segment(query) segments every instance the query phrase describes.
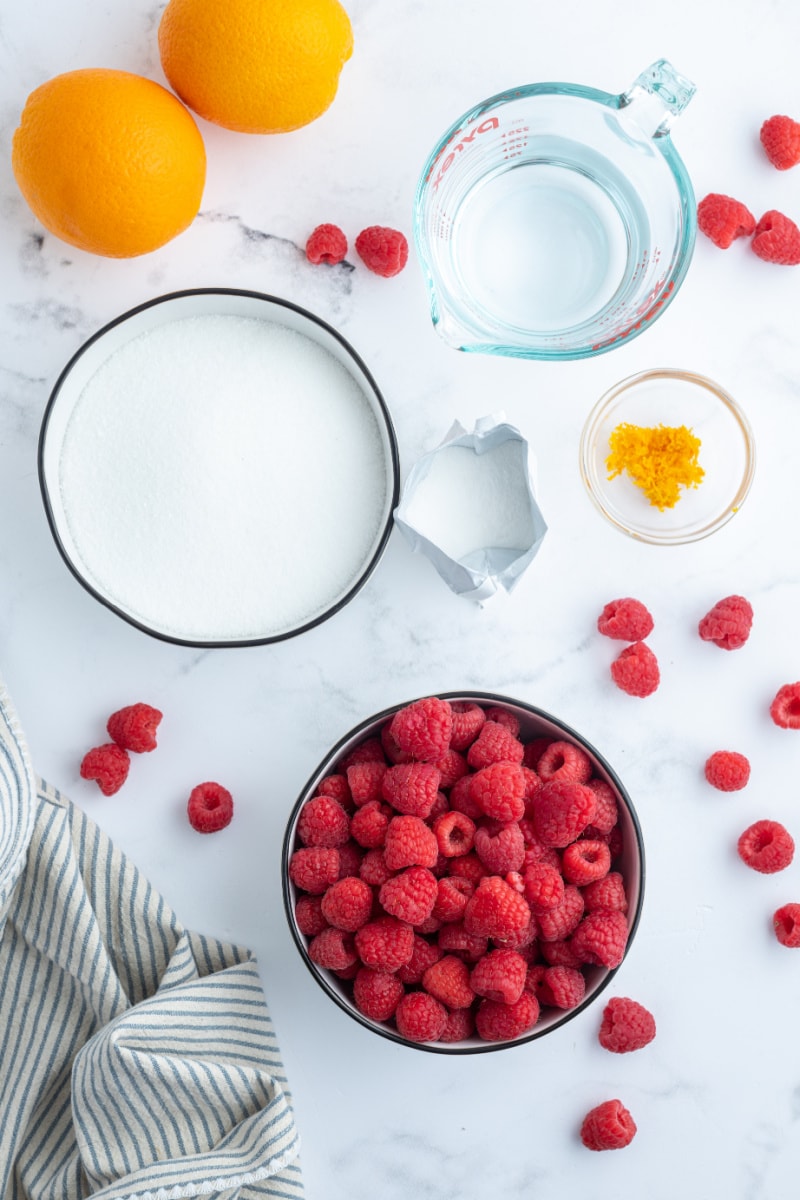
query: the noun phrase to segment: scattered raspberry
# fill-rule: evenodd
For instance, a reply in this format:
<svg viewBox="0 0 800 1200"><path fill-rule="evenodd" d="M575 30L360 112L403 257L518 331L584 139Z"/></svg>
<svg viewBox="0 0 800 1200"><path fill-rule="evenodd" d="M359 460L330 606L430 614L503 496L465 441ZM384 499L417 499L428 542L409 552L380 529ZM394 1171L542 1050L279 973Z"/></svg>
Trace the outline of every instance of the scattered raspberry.
<svg viewBox="0 0 800 1200"><path fill-rule="evenodd" d="M454 858L468 853L473 847L476 829L475 822L462 812L456 811L450 811L436 819L433 826L433 832L436 838L439 852L447 858Z"/></svg>
<svg viewBox="0 0 800 1200"><path fill-rule="evenodd" d="M770 714L774 723L782 728L800 729L800 681L780 687L770 707Z"/></svg>
<svg viewBox="0 0 800 1200"><path fill-rule="evenodd" d="M439 1038L439 1042L448 1043L461 1041L473 1036L475 1029L474 1015L471 1009L456 1009L448 1011L446 1024Z"/></svg>
<svg viewBox="0 0 800 1200"><path fill-rule="evenodd" d="M551 910L563 903L565 890L564 879L559 868L541 861L533 863L526 867L524 875L524 895L534 913Z"/></svg>
<svg viewBox="0 0 800 1200"><path fill-rule="evenodd" d="M511 762L504 761L493 763L478 770L471 778L470 796L486 816L504 823L518 821L523 817L525 809L524 795L526 783L521 767Z"/></svg>
<svg viewBox="0 0 800 1200"><path fill-rule="evenodd" d="M95 781L103 794L107 796L114 794L121 788L127 777L130 766L130 759L126 750L113 742L93 748L85 754L80 765L80 776L85 779Z"/></svg>
<svg viewBox="0 0 800 1200"><path fill-rule="evenodd" d="M538 911L536 916L539 932L539 937L542 942L551 942L563 940L571 935L578 925L584 915L584 904L581 892L573 885L567 885L564 891L564 897L560 904L546 911Z"/></svg>
<svg viewBox="0 0 800 1200"><path fill-rule="evenodd" d="M587 912L603 908L616 911L627 912L627 898L623 878L619 872L610 872L605 877L587 885L582 890L584 905Z"/></svg>
<svg viewBox="0 0 800 1200"><path fill-rule="evenodd" d="M414 947L414 935L410 925L391 916L379 917L363 926L355 933L355 944L356 950L364 965L386 970L393 971L410 960Z"/></svg>
<svg viewBox="0 0 800 1200"><path fill-rule="evenodd" d="M627 921L623 913L618 911L594 910L585 915L573 934L571 940L572 949L582 962L591 963L611 969L619 966L623 959L628 937Z"/></svg>
<svg viewBox="0 0 800 1200"><path fill-rule="evenodd" d="M800 163L800 123L785 115L774 115L763 122L760 131L760 140L770 162L779 170L786 170Z"/></svg>
<svg viewBox="0 0 800 1200"><path fill-rule="evenodd" d="M615 1053L626 1053L640 1049L653 1040L656 1034L656 1024L653 1016L646 1008L637 1002L627 998L619 997L611 999L605 1007L599 1032L599 1041L604 1048Z"/></svg>
<svg viewBox="0 0 800 1200"><path fill-rule="evenodd" d="M306 846L338 847L349 840L350 823L347 815L339 802L332 797L324 794L312 798L303 805L298 819L297 832L299 840Z"/></svg>
<svg viewBox="0 0 800 1200"><path fill-rule="evenodd" d="M424 991L407 992L401 999L394 1014L398 1032L406 1040L414 1042L437 1041L447 1022L447 1011L441 1003Z"/></svg>
<svg viewBox="0 0 800 1200"><path fill-rule="evenodd" d="M467 932L483 937L502 938L528 928L531 916L530 909L524 898L499 877L489 877L480 881L477 890L467 903L464 916L464 925Z"/></svg>
<svg viewBox="0 0 800 1200"><path fill-rule="evenodd" d="M461 958L454 955L445 955L423 973L422 982L423 989L449 1009L467 1008L472 1005L476 994L470 982L470 968Z"/></svg>
<svg viewBox="0 0 800 1200"><path fill-rule="evenodd" d="M411 958L397 969L397 976L405 985L412 986L421 984L425 971L442 957L444 952L435 942L431 942L415 931L413 938L413 946Z"/></svg>
<svg viewBox="0 0 800 1200"><path fill-rule="evenodd" d="M295 850L290 859L288 870L291 881L301 890L314 895L322 895L339 877L340 858L338 850L334 848L310 847Z"/></svg>
<svg viewBox="0 0 800 1200"><path fill-rule="evenodd" d="M436 697L427 697L406 706L396 713L390 724L390 734L399 747L414 759L433 763L445 754L449 746L452 732L453 718L449 703Z"/></svg>
<svg viewBox="0 0 800 1200"><path fill-rule="evenodd" d="M800 228L784 214L776 210L770 210L762 216L757 225L751 245L754 252L762 260L781 265L800 265Z"/></svg>
<svg viewBox="0 0 800 1200"><path fill-rule="evenodd" d="M746 865L759 872L769 874L785 869L792 861L794 854L794 841L783 825L772 820L759 820L747 828L738 839L737 847L740 858Z"/></svg>
<svg viewBox="0 0 800 1200"><path fill-rule="evenodd" d="M535 798L533 818L536 836L543 845L560 849L574 841L592 820L597 804L595 794L587 787L579 783L555 780L545 784Z"/></svg>
<svg viewBox="0 0 800 1200"><path fill-rule="evenodd" d="M453 725L450 744L453 749L460 752L466 751L478 735L486 719L484 711L480 706L472 702L452 702L451 707Z"/></svg>
<svg viewBox="0 0 800 1200"><path fill-rule="evenodd" d="M583 839L567 845L562 856L562 872L566 881L580 887L601 879L609 873L611 857L608 845L604 841L592 839Z"/></svg>
<svg viewBox="0 0 800 1200"><path fill-rule="evenodd" d="M347 768L346 779L353 803L358 808L382 798L382 782L387 769L386 762L367 761L353 764Z"/></svg>
<svg viewBox="0 0 800 1200"><path fill-rule="evenodd" d="M371 887L358 877L346 877L333 883L322 896L321 907L322 914L330 925L347 932L353 932L365 925L371 916L373 904L373 895Z"/></svg>
<svg viewBox="0 0 800 1200"><path fill-rule="evenodd" d="M616 685L629 695L644 698L656 691L660 681L659 667L656 657L650 648L643 641L639 641L625 648L611 666L611 675Z"/></svg>
<svg viewBox="0 0 800 1200"><path fill-rule="evenodd" d="M431 915L438 893L437 880L430 870L422 867L411 867L383 883L379 893L379 901L384 910L392 916L411 925L416 925L424 921Z"/></svg>
<svg viewBox="0 0 800 1200"><path fill-rule="evenodd" d="M618 817L618 804L613 788L605 781L598 778L592 778L585 784L594 792L596 800L596 809L592 821L592 825L599 834L609 834L616 824Z"/></svg>
<svg viewBox="0 0 800 1200"><path fill-rule="evenodd" d="M585 977L577 967L566 965L551 965L546 968L541 982L538 998L540 1003L565 1010L569 1010L578 1006L584 998L586 985Z"/></svg>
<svg viewBox="0 0 800 1200"><path fill-rule="evenodd" d="M377 226L370 226L361 231L357 236L355 244L357 252L369 270L383 277L392 277L400 273L405 266L408 258L408 245L406 237L399 231L387 227Z"/></svg>
<svg viewBox="0 0 800 1200"><path fill-rule="evenodd" d="M313 938L308 947L309 958L320 967L335 971L340 972L357 965L357 958L354 948L352 934L330 926Z"/></svg>
<svg viewBox="0 0 800 1200"><path fill-rule="evenodd" d="M536 774L543 783L555 779L586 783L592 775L592 764L587 754L577 746L565 741L553 741L539 758Z"/></svg>
<svg viewBox="0 0 800 1200"><path fill-rule="evenodd" d="M394 973L361 966L353 980L353 998L356 1006L362 1014L375 1021L387 1021L393 1016L398 1004L405 992L404 986Z"/></svg>
<svg viewBox="0 0 800 1200"><path fill-rule="evenodd" d="M440 778L438 770L429 764L413 762L396 765L388 769L383 777L382 788L384 799L400 813L417 816L424 819L430 814L437 797Z"/></svg>
<svg viewBox="0 0 800 1200"><path fill-rule="evenodd" d="M393 871L413 866L432 868L437 864L439 849L436 835L419 817L404 815L392 817L387 828L384 849L384 856L387 867Z"/></svg>
<svg viewBox="0 0 800 1200"><path fill-rule="evenodd" d="M475 834L475 852L490 873L501 875L519 871L524 862L525 849L523 835L517 822L501 825L495 834L485 827L479 827Z"/></svg>
<svg viewBox="0 0 800 1200"><path fill-rule="evenodd" d="M483 1040L492 1041L503 1041L517 1038L534 1027L539 1017L540 1007L536 997L530 992L524 991L515 1004L506 1004L488 999L481 1002L476 1013L476 1031Z"/></svg>
<svg viewBox="0 0 800 1200"><path fill-rule="evenodd" d="M514 950L496 949L487 953L473 968L469 978L470 986L474 993L484 998L508 1004L514 1004L522 994L528 971L528 966L524 958Z"/></svg>
<svg viewBox="0 0 800 1200"><path fill-rule="evenodd" d="M794 903L789 903L776 910L773 917L773 926L776 937L782 945L792 948L800 947L800 904Z"/></svg>
<svg viewBox="0 0 800 1200"><path fill-rule="evenodd" d="M739 237L752 235L756 227L755 218L743 203L727 195L711 193L698 203L697 214L698 228L719 248L726 249Z"/></svg>
<svg viewBox="0 0 800 1200"><path fill-rule="evenodd" d="M143 703L137 703L117 711L110 716L107 723L107 731L113 742L126 751L138 753L150 752L157 747L156 732L163 715L158 709Z"/></svg>
<svg viewBox="0 0 800 1200"><path fill-rule="evenodd" d="M475 770L487 767L495 763L511 763L520 764L524 758L525 749L521 742L502 725L486 720L477 737L467 751L467 763Z"/></svg>
<svg viewBox="0 0 800 1200"><path fill-rule="evenodd" d="M306 243L306 256L308 261L316 265L322 263L333 265L340 263L345 257L348 248L347 239L341 228L334 224L325 223L318 226L313 230Z"/></svg>
<svg viewBox="0 0 800 1200"><path fill-rule="evenodd" d="M437 896L432 915L444 923L462 922L465 909L468 901L474 892L475 886L469 881L463 878L448 876L437 881Z"/></svg>
<svg viewBox="0 0 800 1200"><path fill-rule="evenodd" d="M706 760L704 771L706 780L714 787L723 791L735 791L744 788L748 782L750 775L750 764L747 758L738 752L728 751L716 751Z"/></svg>
<svg viewBox="0 0 800 1200"><path fill-rule="evenodd" d="M192 828L201 833L211 833L221 830L231 823L233 815L233 800L230 792L218 783L209 781L198 785L191 791L187 805L188 818Z"/></svg>
<svg viewBox="0 0 800 1200"><path fill-rule="evenodd" d="M732 595L717 602L699 623L698 630L700 637L704 640L713 642L721 648L728 650L737 649L744 645L750 634L753 618L752 606L743 596Z"/></svg>
<svg viewBox="0 0 800 1200"><path fill-rule="evenodd" d="M603 609L597 622L598 631L608 637L629 642L644 640L653 630L654 622L651 614L644 604L636 599L628 597L609 602Z"/></svg>
<svg viewBox="0 0 800 1200"><path fill-rule="evenodd" d="M617 1098L605 1102L592 1109L583 1120L580 1132L581 1141L589 1149L594 1151L615 1150L629 1145L638 1130L630 1113Z"/></svg>

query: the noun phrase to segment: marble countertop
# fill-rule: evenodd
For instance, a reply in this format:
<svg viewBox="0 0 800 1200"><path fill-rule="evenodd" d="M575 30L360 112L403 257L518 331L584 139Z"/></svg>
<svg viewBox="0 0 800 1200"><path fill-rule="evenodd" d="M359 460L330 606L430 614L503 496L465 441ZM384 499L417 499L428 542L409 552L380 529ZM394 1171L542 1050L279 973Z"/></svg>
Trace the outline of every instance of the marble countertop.
<svg viewBox="0 0 800 1200"><path fill-rule="evenodd" d="M37 771L93 816L166 896L187 926L248 945L256 951L294 1094L308 1195L316 1200L586 1196L633 1200L781 1200L795 1193L800 1166L800 1066L796 1053L800 958L774 941L769 918L779 904L800 898L800 861L772 878L747 871L735 856L736 837L754 819L773 816L800 836L796 790L800 736L776 728L767 712L777 688L800 677L800 558L794 533L800 417L799 270L761 263L743 241L723 253L701 237L686 281L671 307L646 334L602 357L558 364L458 354L432 331L419 263L387 282L348 261L335 269L314 268L302 254L307 233L321 221L337 221L351 237L369 223L410 229L411 202L420 168L442 131L472 103L514 84L559 79L621 92L649 62L664 55L698 87L673 136L700 196L716 190L740 197L757 214L775 207L800 220L800 171L777 173L759 150L758 127L773 112L800 116L796 55L800 10L791 0L732 0L724 9L677 0L661 12L631 0L530 5L521 0L349 0L356 48L330 112L296 134L261 139L203 125L210 168L201 212L189 231L156 253L126 262L92 258L46 234L26 208L10 172L10 139L27 93L52 74L83 66L115 66L162 80L154 35L163 4L43 1L7 10L0 21L0 334L0 670L17 707ZM538 496L550 531L516 591L479 607L452 593L396 530L374 575L345 610L301 637L261 648L198 651L150 639L96 603L67 572L48 531L37 482L36 439L49 391L65 362L87 337L116 315L166 291L205 286L248 288L287 298L328 320L356 347L379 383L394 418L403 474L451 428L502 408L536 451ZM407 698L464 688L500 692L547 709L584 734L615 767L635 800L648 850L647 890L639 933L609 993L636 997L657 1015L658 1038L638 1055L610 1056L596 1043L599 1010L588 1010L544 1040L495 1054L450 1060L397 1046L370 1034L340 1012L311 980L290 938L281 903L279 860L284 823L300 789L328 748L362 718ZM734 394L752 423L757 446L756 480L741 513L705 542L661 549L629 540L600 519L577 471L579 430L596 398L617 380L651 367L678 367L708 375ZM663 683L653 697L635 701L612 686L608 666L618 647L595 633L596 616L609 598L636 595L651 607ZM103 739L107 714L140 699L165 712L158 752L138 760L122 793L107 799L77 774L83 752ZM620 1155L590 1155L576 1138L583 1113L613 1095L627 1103L640 1127L634 1143ZM716 600L735 592L749 597L756 615L747 647L729 655L699 641L696 623ZM236 820L223 834L199 839L184 819L187 790L209 777L226 783L236 798ZM704 783L702 763L720 747L746 752L754 769L747 789L727 796Z"/></svg>

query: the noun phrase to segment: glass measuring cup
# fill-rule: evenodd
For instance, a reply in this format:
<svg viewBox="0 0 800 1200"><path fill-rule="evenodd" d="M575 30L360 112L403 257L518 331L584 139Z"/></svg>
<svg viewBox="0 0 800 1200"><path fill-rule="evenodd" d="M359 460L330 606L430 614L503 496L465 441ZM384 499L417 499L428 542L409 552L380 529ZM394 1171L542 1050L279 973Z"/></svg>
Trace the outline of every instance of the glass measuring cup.
<svg viewBox="0 0 800 1200"><path fill-rule="evenodd" d="M675 295L688 269L696 234L695 198L689 176L671 141L670 126L693 96L696 87L662 58L641 73L626 93L615 95L568 83L542 83L513 89L490 98L468 112L449 129L427 160L417 188L414 212L415 241L427 282L433 323L446 342L461 350L549 360L583 358L602 353L633 339L659 316Z"/></svg>

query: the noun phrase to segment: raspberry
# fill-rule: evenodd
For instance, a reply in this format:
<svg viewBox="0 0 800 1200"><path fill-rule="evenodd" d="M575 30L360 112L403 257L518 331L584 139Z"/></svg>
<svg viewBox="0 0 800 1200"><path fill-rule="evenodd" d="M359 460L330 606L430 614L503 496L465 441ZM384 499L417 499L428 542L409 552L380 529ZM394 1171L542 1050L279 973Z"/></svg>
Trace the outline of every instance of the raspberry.
<svg viewBox="0 0 800 1200"><path fill-rule="evenodd" d="M110 716L107 723L107 731L113 742L126 751L138 753L152 752L157 746L156 731L163 715L158 709L143 703L137 703L117 711Z"/></svg>
<svg viewBox="0 0 800 1200"><path fill-rule="evenodd" d="M484 827L479 827L475 834L475 850L479 858L491 873L501 875L520 870L524 862L525 848L522 833L516 821L501 826L495 835Z"/></svg>
<svg viewBox="0 0 800 1200"><path fill-rule="evenodd" d="M524 895L531 908L536 914L554 909L563 902L565 889L563 876L558 868L544 862L536 862L526 867L524 875Z"/></svg>
<svg viewBox="0 0 800 1200"><path fill-rule="evenodd" d="M437 798L440 776L438 770L430 764L413 762L389 767L383 778L382 789L384 799L401 814L418 816L424 819L429 815Z"/></svg>
<svg viewBox="0 0 800 1200"><path fill-rule="evenodd" d="M362 1014L373 1020L380 1021L387 1021L393 1016L399 1002L405 993L402 982L393 973L360 966L353 982L353 997L355 1005Z"/></svg>
<svg viewBox="0 0 800 1200"><path fill-rule="evenodd" d="M525 782L525 787L524 798L526 806L526 815L527 815L530 803L534 798L541 787L543 782L535 771L523 764L521 768Z"/></svg>
<svg viewBox="0 0 800 1200"><path fill-rule="evenodd" d="M451 748L459 752L467 750L478 735L486 719L484 711L480 706L472 702L456 702L451 703L452 721Z"/></svg>
<svg viewBox="0 0 800 1200"><path fill-rule="evenodd" d="M447 1012L444 1006L432 996L423 991L406 993L400 1000L395 1013L395 1020L398 1032L406 1040L414 1042L437 1041L447 1023Z"/></svg>
<svg viewBox="0 0 800 1200"><path fill-rule="evenodd" d="M506 1004L488 999L481 1001L476 1014L476 1031L483 1040L494 1041L503 1041L517 1038L534 1027L539 1017L540 1007L536 997L530 992L524 991L515 1004Z"/></svg>
<svg viewBox="0 0 800 1200"><path fill-rule="evenodd" d="M464 924L460 923L444 924L438 933L438 944L441 950L447 953L454 953L470 962L476 962L487 952L488 942L486 937L468 932Z"/></svg>
<svg viewBox="0 0 800 1200"><path fill-rule="evenodd" d="M782 686L776 695L770 707L770 715L774 723L782 728L800 729L800 681Z"/></svg>
<svg viewBox="0 0 800 1200"><path fill-rule="evenodd" d="M449 805L448 798L443 791L439 790L428 815L425 819L425 823L432 829L435 822L439 817L445 815L449 810Z"/></svg>
<svg viewBox="0 0 800 1200"><path fill-rule="evenodd" d="M619 911L626 912L628 907L623 878L619 872L610 872L606 876L591 883L582 888L582 894L585 908L587 912L602 908Z"/></svg>
<svg viewBox="0 0 800 1200"><path fill-rule="evenodd" d="M624 956L628 935L627 923L624 914L618 911L594 910L584 916L571 938L571 946L575 953L583 962L597 965L612 969L620 965Z"/></svg>
<svg viewBox="0 0 800 1200"><path fill-rule="evenodd" d="M217 782L208 781L198 785L191 791L187 805L188 818L192 828L201 833L211 833L221 830L231 823L233 815L233 800L230 792Z"/></svg>
<svg viewBox="0 0 800 1200"><path fill-rule="evenodd" d="M369 270L383 277L392 277L400 273L405 266L408 258L408 245L406 237L399 231L378 225L365 228L358 234L355 244L357 252Z"/></svg>
<svg viewBox="0 0 800 1200"><path fill-rule="evenodd" d="M472 774L467 774L451 788L449 799L451 811L461 812L473 821L478 820L484 814L472 796Z"/></svg>
<svg viewBox="0 0 800 1200"><path fill-rule="evenodd" d="M358 877L346 877L333 883L322 896L321 910L329 925L347 932L354 932L365 924L371 916L373 904L373 895L371 887Z"/></svg>
<svg viewBox="0 0 800 1200"><path fill-rule="evenodd" d="M440 771L440 788L447 790L468 774L469 767L464 756L456 750L448 749L442 757L436 760L433 765Z"/></svg>
<svg viewBox="0 0 800 1200"><path fill-rule="evenodd" d="M391 916L379 917L363 926L355 933L355 948L364 965L393 972L410 960L414 947L414 935L411 926Z"/></svg>
<svg viewBox="0 0 800 1200"><path fill-rule="evenodd" d="M539 1002L565 1010L569 1010L578 1006L584 998L586 983L585 978L578 968L567 965L552 965L545 969L538 996Z"/></svg>
<svg viewBox="0 0 800 1200"><path fill-rule="evenodd" d="M536 770L541 756L554 739L546 736L542 736L531 741L524 746L523 765L531 769Z"/></svg>
<svg viewBox="0 0 800 1200"><path fill-rule="evenodd" d="M334 224L325 223L318 226L313 230L306 243L306 256L308 261L316 265L322 263L333 265L340 263L345 257L348 248L347 239L341 228Z"/></svg>
<svg viewBox="0 0 800 1200"><path fill-rule="evenodd" d="M544 782L554 779L585 783L590 779L592 772L592 764L587 754L582 750L571 743L563 741L556 741L551 743L540 757L537 767L537 774L540 780Z"/></svg>
<svg viewBox="0 0 800 1200"><path fill-rule="evenodd" d="M379 737L370 737L359 743L350 750L338 764L338 770L346 775L348 769L352 766L360 763L373 762L385 763L385 756L383 747Z"/></svg>
<svg viewBox="0 0 800 1200"><path fill-rule="evenodd" d="M383 804L378 800L368 802L356 810L350 821L350 833L353 839L364 849L376 849L384 846L388 828L392 815L392 811L388 805Z"/></svg>
<svg viewBox="0 0 800 1200"><path fill-rule="evenodd" d="M525 779L520 766L507 761L493 763L477 771L471 778L470 796L486 816L505 823L517 822L523 817L525 809L524 797L525 787Z"/></svg>
<svg viewBox="0 0 800 1200"><path fill-rule="evenodd" d="M592 778L585 784L594 792L596 801L596 810L591 822L593 826L600 834L609 834L618 821L618 805L615 793L610 784L598 778Z"/></svg>
<svg viewBox="0 0 800 1200"><path fill-rule="evenodd" d="M756 227L755 218L743 203L725 194L710 193L701 200L697 208L697 227L719 248L726 249L739 237L752 235Z"/></svg>
<svg viewBox="0 0 800 1200"><path fill-rule="evenodd" d="M290 880L301 890L314 895L322 895L339 877L340 858L338 850L334 848L311 847L295 850L290 859L288 869Z"/></svg>
<svg viewBox="0 0 800 1200"><path fill-rule="evenodd" d="M620 997L611 999L605 1007L599 1032L599 1041L604 1048L615 1053L625 1053L634 1051L643 1047L653 1040L656 1034L656 1027L654 1017L646 1008L637 1002L627 998Z"/></svg>
<svg viewBox="0 0 800 1200"><path fill-rule="evenodd" d="M611 675L616 685L629 695L644 698L656 691L660 681L659 666L655 655L645 642L639 641L625 648L611 665Z"/></svg>
<svg viewBox="0 0 800 1200"><path fill-rule="evenodd" d="M359 876L360 868L364 853L362 848L352 841L348 841L344 845L337 847L339 855L339 878Z"/></svg>
<svg viewBox="0 0 800 1200"><path fill-rule="evenodd" d="M636 599L627 597L612 601L605 605L597 621L597 628L600 633L610 638L631 642L643 640L652 632L654 625L652 616L644 604Z"/></svg>
<svg viewBox="0 0 800 1200"><path fill-rule="evenodd" d="M414 759L429 762L442 758L449 747L452 730L452 713L448 702L434 697L427 697L406 706L395 715L390 724L390 734L399 747Z"/></svg>
<svg viewBox="0 0 800 1200"><path fill-rule="evenodd" d="M475 992L470 983L470 971L468 965L460 958L454 955L446 955L428 968L423 974L422 985L425 990L442 1004L451 1009L469 1008L475 999Z"/></svg>
<svg viewBox="0 0 800 1200"><path fill-rule="evenodd" d="M379 902L388 914L411 925L417 925L431 915L438 893L437 880L430 870L422 867L411 867L382 884L379 893Z"/></svg>
<svg viewBox="0 0 800 1200"><path fill-rule="evenodd" d="M559 939L554 941L542 941L540 945L541 954L547 964L551 966L563 966L575 968L580 968L582 964L567 939Z"/></svg>
<svg viewBox="0 0 800 1200"><path fill-rule="evenodd" d="M539 936L542 942L552 942L566 939L576 928L584 914L584 904L581 892L573 885L567 885L564 891L564 897L560 904L546 911L539 911L536 915L539 931Z"/></svg>
<svg viewBox="0 0 800 1200"><path fill-rule="evenodd" d="M393 816L389 822L384 847L384 856L387 867L393 871L412 866L432 868L437 864L439 849L436 835L418 816Z"/></svg>
<svg viewBox="0 0 800 1200"><path fill-rule="evenodd" d="M130 766L130 759L126 750L113 742L93 748L85 754L80 765L80 776L85 779L95 781L103 794L107 796L114 794L121 788L127 777Z"/></svg>
<svg viewBox="0 0 800 1200"><path fill-rule="evenodd" d="M497 706L491 706L485 710L485 718L490 721L494 722L501 725L517 739L520 733L520 723L518 718L508 710Z"/></svg>
<svg viewBox="0 0 800 1200"><path fill-rule="evenodd" d="M778 941L783 945L792 948L800 947L800 904L794 903L789 903L776 910L773 916L773 928Z"/></svg>
<svg viewBox="0 0 800 1200"><path fill-rule="evenodd" d="M502 936L498 935L492 939L495 947L505 949L517 951L521 953L530 950L532 955L538 931L538 927L532 913L527 924Z"/></svg>
<svg viewBox="0 0 800 1200"><path fill-rule="evenodd" d="M346 779L355 807L362 807L368 803L382 798L382 782L388 766L383 762L368 761L353 764L347 768Z"/></svg>
<svg viewBox="0 0 800 1200"><path fill-rule="evenodd" d="M782 265L800 265L800 228L784 214L776 210L769 210L759 219L751 245L755 254L764 261Z"/></svg>
<svg viewBox="0 0 800 1200"><path fill-rule="evenodd" d="M513 1005L520 997L524 988L528 970L526 960L514 950L496 949L489 952L473 967L469 980L472 991L483 998Z"/></svg>
<svg viewBox="0 0 800 1200"><path fill-rule="evenodd" d="M753 617L752 606L743 596L732 595L717 602L699 623L698 630L700 637L704 640L713 642L721 648L728 650L737 649L744 645L750 634Z"/></svg>
<svg viewBox="0 0 800 1200"><path fill-rule="evenodd" d="M439 852L447 858L453 858L468 853L473 847L476 829L474 822L462 812L456 811L451 811L439 817L434 823L433 832L436 838Z"/></svg>
<svg viewBox="0 0 800 1200"><path fill-rule="evenodd" d="M459 877L467 880L477 887L480 880L487 877L489 873L475 853L470 853L449 859L447 870L448 874L453 877Z"/></svg>
<svg viewBox="0 0 800 1200"><path fill-rule="evenodd" d="M638 1130L630 1113L617 1098L596 1106L584 1118L580 1132L581 1141L589 1149L594 1151L615 1150L629 1145Z"/></svg>
<svg viewBox="0 0 800 1200"><path fill-rule="evenodd" d="M474 892L474 885L466 879L448 876L439 880L437 886L437 897L433 911L433 916L446 923L460 922L463 918L464 912L468 901Z"/></svg>
<svg viewBox="0 0 800 1200"><path fill-rule="evenodd" d="M309 959L321 967L339 972L354 966L357 962L357 957L353 945L353 939L352 934L329 926L312 939L308 948Z"/></svg>
<svg viewBox="0 0 800 1200"><path fill-rule="evenodd" d="M467 751L467 762L475 771L498 762L521 764L525 752L523 744L500 724L486 720L477 737Z"/></svg>
<svg viewBox="0 0 800 1200"><path fill-rule="evenodd" d="M387 867L382 849L368 849L362 860L358 871L359 877L372 886L379 887L393 875L393 871Z"/></svg>
<svg viewBox="0 0 800 1200"><path fill-rule="evenodd" d="M735 791L744 788L748 782L750 775L750 764L747 758L740 753L729 751L717 751L706 760L704 771L706 780L714 787L723 791Z"/></svg>
<svg viewBox="0 0 800 1200"><path fill-rule="evenodd" d="M574 782L554 780L545 784L535 798L533 819L536 836L543 845L560 849L573 842L591 821L596 810L596 795L584 785Z"/></svg>
<svg viewBox="0 0 800 1200"><path fill-rule="evenodd" d="M738 839L737 847L739 856L746 865L761 873L772 874L784 869L792 862L794 854L794 841L783 825L772 820L759 820L747 828Z"/></svg>
<svg viewBox="0 0 800 1200"><path fill-rule="evenodd" d="M448 1011L446 1024L439 1038L440 1042L450 1043L465 1040L473 1035L475 1026L473 1012L469 1009L456 1009Z"/></svg>
<svg viewBox="0 0 800 1200"><path fill-rule="evenodd" d="M310 938L315 936L329 925L322 913L321 906L321 896L304 894L298 897L295 906L295 917L298 929L305 936Z"/></svg>
<svg viewBox="0 0 800 1200"><path fill-rule="evenodd" d="M779 170L786 170L800 163L800 123L785 115L774 115L763 122L760 131L760 140L770 162Z"/></svg>
<svg viewBox="0 0 800 1200"><path fill-rule="evenodd" d="M387 722L382 728L380 732L380 739L385 757L391 764L396 765L411 761L411 756L400 748L391 733L391 722Z"/></svg>
<svg viewBox="0 0 800 1200"><path fill-rule="evenodd" d="M481 880L475 893L468 902L464 916L464 926L468 933L491 938L501 938L526 929L530 922L531 915L529 906L523 897L499 877L489 877Z"/></svg>
<svg viewBox="0 0 800 1200"><path fill-rule="evenodd" d="M562 856L562 869L565 880L578 886L583 886L602 878L609 873L611 857L608 845L602 840L582 839L567 846Z"/></svg>
<svg viewBox="0 0 800 1200"><path fill-rule="evenodd" d="M397 978L407 986L420 985L425 971L442 957L443 952L437 944L429 941L424 937L415 932L413 938L413 948L411 957L408 962L399 967L396 972Z"/></svg>
<svg viewBox="0 0 800 1200"><path fill-rule="evenodd" d="M314 797L303 805L298 819L297 836L305 846L338 847L349 840L349 818L339 802L332 797L323 794Z"/></svg>
<svg viewBox="0 0 800 1200"><path fill-rule="evenodd" d="M328 795L337 800L346 811L352 809L353 802L346 776L341 774L332 774L323 778L316 787L316 795Z"/></svg>

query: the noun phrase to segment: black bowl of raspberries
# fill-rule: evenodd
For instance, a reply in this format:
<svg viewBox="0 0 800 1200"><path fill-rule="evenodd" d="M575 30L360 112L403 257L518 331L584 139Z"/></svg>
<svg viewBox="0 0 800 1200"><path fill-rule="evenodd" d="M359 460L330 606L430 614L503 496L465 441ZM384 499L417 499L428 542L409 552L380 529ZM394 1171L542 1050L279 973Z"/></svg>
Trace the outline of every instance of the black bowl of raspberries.
<svg viewBox="0 0 800 1200"><path fill-rule="evenodd" d="M329 752L312 775L292 811L284 840L282 865L284 900L291 933L308 969L330 998L363 1026L391 1040L428 1051L455 1054L483 1052L535 1040L562 1025L595 1001L622 963L639 923L644 888L644 851L640 826L631 800L612 768L580 735L551 714L523 702L490 693L462 692L425 697L392 707L360 723Z"/></svg>

